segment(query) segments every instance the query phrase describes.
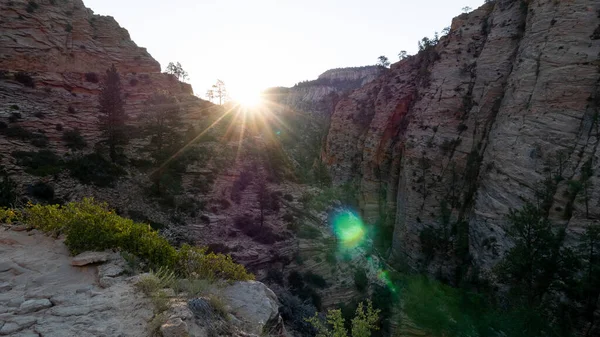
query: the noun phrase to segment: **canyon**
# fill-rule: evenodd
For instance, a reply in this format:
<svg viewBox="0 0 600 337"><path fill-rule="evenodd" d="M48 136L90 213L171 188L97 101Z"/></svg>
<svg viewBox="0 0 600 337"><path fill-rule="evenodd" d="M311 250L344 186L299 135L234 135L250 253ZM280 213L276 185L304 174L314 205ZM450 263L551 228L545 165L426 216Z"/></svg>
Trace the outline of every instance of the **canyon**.
<svg viewBox="0 0 600 337"><path fill-rule="evenodd" d="M113 18L94 14L81 0L37 1L34 9L26 0L0 2L0 164L17 185L20 201L49 202L31 192L38 183L52 186L52 199L64 202L91 196L109 203L119 214L152 224L174 243L191 243L229 254L282 296L291 273L320 276L328 286L314 288L320 307L328 308L365 298L355 285L355 273L364 272L370 281L369 293L386 283L378 277L382 269L431 275L455 286L470 278L496 282L494 270L514 245L507 231L509 213L531 203L539 205L555 229L565 232L561 245L574 247L587 229L600 223L599 155L600 73L600 3L592 0L496 0L454 18L446 35L422 41L420 53L406 57L388 67L376 66L330 69L312 81L299 82L291 88L273 87L263 93L273 117L269 121L282 120L287 123L270 125L278 134L286 163L280 177L274 177L265 158L265 133L251 132L242 140L245 124L225 112L231 107L220 107L195 96L191 86L164 72L144 47L138 47ZM101 187L79 181L64 168L51 174L35 175L17 154L51 151L66 161L95 152L103 137L98 127L98 103L104 72L114 65L119 72L132 138L126 149L125 173L114 185ZM158 91L176 98L183 114L183 126L177 131L192 134L185 151L201 154L186 163L179 190L168 202L148 193L153 170L141 164L147 157L148 138L136 133L145 123L148 99ZM361 247L348 254L339 252L329 215L338 208L355 209L367 226L387 241L376 248ZM334 188L356 192L357 205L347 205L339 199L319 209L307 207L307 200L328 193L322 183L309 183L302 177L313 175L323 164ZM78 130L88 146L75 152L65 141L64 130ZM263 213L258 196L263 183L280 203ZM401 337L422 334L408 319L392 327ZM260 212L261 237L243 227L244 221L258 222ZM598 324L582 325L589 337L599 332ZM428 233L443 233L443 238L424 235ZM226 122L209 128L223 117ZM448 243L440 250L439 240ZM594 314L600 321L600 308Z"/></svg>

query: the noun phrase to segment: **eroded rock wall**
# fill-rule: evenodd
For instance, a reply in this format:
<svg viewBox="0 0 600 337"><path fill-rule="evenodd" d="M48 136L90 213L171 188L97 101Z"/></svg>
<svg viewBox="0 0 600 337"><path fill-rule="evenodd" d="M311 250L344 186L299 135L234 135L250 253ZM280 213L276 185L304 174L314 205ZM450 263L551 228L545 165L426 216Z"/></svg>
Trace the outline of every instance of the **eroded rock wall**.
<svg viewBox="0 0 600 337"><path fill-rule="evenodd" d="M457 265L472 265L488 271L511 245L502 230L509 208L520 208L528 200L534 202L544 190L541 183L548 178L553 179L550 202L546 203L551 219L557 226L566 225L570 237L598 219L600 196L595 187L598 175L597 130L600 41L594 32L600 24L600 4L590 0L556 1L497 0L454 19L449 34L441 38L437 45L393 65L387 73L339 102L333 114L323 155L337 184L353 182L360 186L361 210L368 222L375 223L386 210L393 214L394 228L393 256L414 269L424 268L451 278ZM449 255L430 262L423 253L422 230L448 226L448 236L455 242ZM565 193L568 181L581 179L581 169L588 162L594 174L588 181L589 198L587 203Z"/></svg>

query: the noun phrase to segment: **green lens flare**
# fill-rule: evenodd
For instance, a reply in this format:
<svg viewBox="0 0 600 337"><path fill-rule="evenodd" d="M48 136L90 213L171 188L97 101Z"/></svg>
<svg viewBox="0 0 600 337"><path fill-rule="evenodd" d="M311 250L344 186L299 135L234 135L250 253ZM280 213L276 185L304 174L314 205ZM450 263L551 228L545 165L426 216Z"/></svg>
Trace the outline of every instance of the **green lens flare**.
<svg viewBox="0 0 600 337"><path fill-rule="evenodd" d="M346 211L348 212L343 212L336 215L333 220L333 226L334 232L343 248L354 248L360 245L364 241L367 231L361 219L354 212Z"/></svg>
<svg viewBox="0 0 600 337"><path fill-rule="evenodd" d="M378 273L378 279L382 281L388 288L392 293L396 293L398 291L397 290L393 282L391 281L387 271L383 270L380 270Z"/></svg>

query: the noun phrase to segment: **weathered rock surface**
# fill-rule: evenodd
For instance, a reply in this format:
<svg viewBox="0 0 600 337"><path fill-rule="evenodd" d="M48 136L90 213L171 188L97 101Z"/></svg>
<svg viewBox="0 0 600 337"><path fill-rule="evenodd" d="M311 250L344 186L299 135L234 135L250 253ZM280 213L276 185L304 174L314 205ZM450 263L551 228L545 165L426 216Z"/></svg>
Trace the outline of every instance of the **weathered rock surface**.
<svg viewBox="0 0 600 337"><path fill-rule="evenodd" d="M71 265L71 258L62 241L52 239L34 231L29 233L9 231L0 228L0 263L4 266L0 272L0 283L10 285L0 292L0 335L21 336L75 337L96 336L126 336L137 337L147 335L146 327L153 314L152 304L136 292L131 281L122 276L114 278L112 286L105 288L100 287L98 281L98 267L94 266L75 267ZM122 263L119 261L108 261L107 265Z"/></svg>
<svg viewBox="0 0 600 337"><path fill-rule="evenodd" d="M264 327L269 323L278 320L279 314L278 310L279 306L276 295L266 286L262 282L249 281L247 282L237 282L220 290L217 295L229 306L231 312L237 320L241 321L243 329L246 332L262 336Z"/></svg>
<svg viewBox="0 0 600 337"><path fill-rule="evenodd" d="M106 252L84 252L72 258L71 265L76 266L84 266L90 264L106 262L110 258L110 253Z"/></svg>
<svg viewBox="0 0 600 337"><path fill-rule="evenodd" d="M179 337L188 335L188 328L186 323L180 318L176 318L174 319L170 319L160 327L160 331L163 337Z"/></svg>
<svg viewBox="0 0 600 337"><path fill-rule="evenodd" d="M555 1L545 0L497 0L454 19L449 34L441 38L436 46L393 65L385 75L357 90L338 103L333 114L323 156L337 184L357 180L361 193L361 209L367 221L373 223L386 213L391 216L394 229L393 255L409 267L441 273L452 280L456 265L474 265L485 273L498 262L510 245L503 229L509 208L520 208L528 200L535 202L536 193L545 193L541 182L551 181L550 202L546 204L553 224L567 227L567 242L581 233L585 227L600 220L600 191L597 187L600 162L598 123L600 96L600 41L593 33L600 24L600 3L592 0ZM453 242L459 242L450 253L454 258L439 255L435 261L426 261L419 234L426 228L438 228L445 223L452 232ZM584 182L588 188L587 202L567 192L569 181L582 181L585 167L590 167L594 174Z"/></svg>

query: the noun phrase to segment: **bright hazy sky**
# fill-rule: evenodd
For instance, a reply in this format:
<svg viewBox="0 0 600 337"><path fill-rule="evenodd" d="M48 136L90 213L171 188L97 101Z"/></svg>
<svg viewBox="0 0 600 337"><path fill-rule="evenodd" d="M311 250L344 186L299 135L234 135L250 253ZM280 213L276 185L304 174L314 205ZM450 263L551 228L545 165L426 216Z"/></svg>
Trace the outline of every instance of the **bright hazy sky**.
<svg viewBox="0 0 600 337"><path fill-rule="evenodd" d="M196 94L203 97L207 89L218 79L224 80L233 98L274 86L291 86L299 81L315 79L320 73L332 68L375 64L379 55L386 55L393 62L398 60L397 55L402 49L412 54L417 51L417 41L449 26L453 17L459 15L464 6L478 8L484 0L167 0L84 0L85 4L97 14L113 16L127 30L138 45L147 48L150 54L161 63L163 71L170 61L179 61L190 76L190 81Z"/></svg>

